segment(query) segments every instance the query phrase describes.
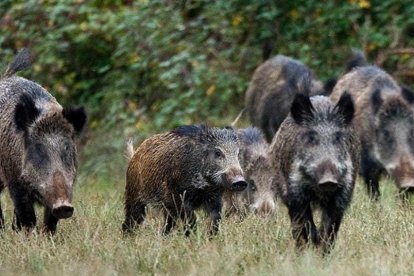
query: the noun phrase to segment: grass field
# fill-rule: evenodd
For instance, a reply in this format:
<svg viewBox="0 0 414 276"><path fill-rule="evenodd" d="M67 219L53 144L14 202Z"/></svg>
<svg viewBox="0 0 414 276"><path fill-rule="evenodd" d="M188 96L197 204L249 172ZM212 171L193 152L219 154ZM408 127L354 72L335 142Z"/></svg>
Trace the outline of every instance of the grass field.
<svg viewBox="0 0 414 276"><path fill-rule="evenodd" d="M103 185L92 178L80 178L75 193L75 215L71 218L60 222L57 235L51 238L42 234L36 234L29 237L23 233L15 233L11 230L12 204L6 192L2 196L2 203L7 223L5 232L0 239L0 275L22 274L49 275L123 275L151 274L230 275L240 274L257 275L389 275L414 275L414 234L413 209L399 203L393 183L386 181L382 185L383 197L379 203L369 203L362 183L358 182L352 203L344 219L335 248L330 255L324 258L315 250L310 248L299 254L295 250L291 237L286 208L279 203L277 215L267 219L259 218L252 215L243 220L235 218L227 218L223 220L220 234L210 239L207 233L210 221L202 213L198 213L199 222L197 232L189 238L184 238L179 226L167 237L160 234L163 223L161 217L154 212L134 237L122 237L120 229L123 218L122 198L123 194L123 179L114 185ZM38 217L41 225L41 209Z"/></svg>

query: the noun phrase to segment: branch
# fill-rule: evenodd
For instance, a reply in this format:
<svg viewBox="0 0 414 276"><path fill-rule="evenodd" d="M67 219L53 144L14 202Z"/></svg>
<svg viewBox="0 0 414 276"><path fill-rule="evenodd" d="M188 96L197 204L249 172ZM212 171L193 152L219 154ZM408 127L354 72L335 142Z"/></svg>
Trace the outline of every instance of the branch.
<svg viewBox="0 0 414 276"><path fill-rule="evenodd" d="M376 64L380 66L384 65L383 64L389 56L394 55L403 55L405 54L414 55L414 48L396 48L394 49L390 49L381 51L378 55L376 60Z"/></svg>

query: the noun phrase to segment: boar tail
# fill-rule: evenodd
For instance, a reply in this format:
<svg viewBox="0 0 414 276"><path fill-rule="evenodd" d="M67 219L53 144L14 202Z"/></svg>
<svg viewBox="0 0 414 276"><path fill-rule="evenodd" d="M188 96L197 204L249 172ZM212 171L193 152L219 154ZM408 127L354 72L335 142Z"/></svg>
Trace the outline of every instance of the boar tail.
<svg viewBox="0 0 414 276"><path fill-rule="evenodd" d="M126 143L125 155L129 162L129 160L131 160L134 154L133 141L133 139L131 138L129 138Z"/></svg>
<svg viewBox="0 0 414 276"><path fill-rule="evenodd" d="M17 72L21 71L29 67L32 63L32 56L30 52L27 48L22 48L17 54L14 59L9 65L5 73L4 72L4 77L9 77L13 75Z"/></svg>
<svg viewBox="0 0 414 276"><path fill-rule="evenodd" d="M231 126L230 124L231 128L235 128L235 127L238 123L243 114L246 109L247 108L243 108L239 113L235 119L231 124Z"/></svg>
<svg viewBox="0 0 414 276"><path fill-rule="evenodd" d="M347 62L345 70L345 74L349 72L356 67L360 67L365 66L367 65L367 61L365 56L363 52L361 50L357 49L352 49L352 55L351 59Z"/></svg>

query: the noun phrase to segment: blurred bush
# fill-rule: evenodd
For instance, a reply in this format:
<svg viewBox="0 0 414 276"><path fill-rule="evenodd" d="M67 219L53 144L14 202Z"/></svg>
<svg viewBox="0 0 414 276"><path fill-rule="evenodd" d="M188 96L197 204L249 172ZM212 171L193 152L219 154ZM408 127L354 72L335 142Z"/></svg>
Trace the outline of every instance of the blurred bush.
<svg viewBox="0 0 414 276"><path fill-rule="evenodd" d="M12 58L17 49L29 46L36 55L35 65L25 75L45 86L63 103L85 104L91 115L90 128L109 129L115 126L126 125L145 133L157 131L180 124L216 120L228 113L235 113L242 108L244 92L254 69L263 59L280 52L298 58L310 66L323 79L339 74L351 46L363 48L371 58L381 55L382 64L408 78L414 65L411 52L380 52L387 49L413 47L414 25L414 6L411 1L369 0L325 1L254 1L232 0L223 1L119 0L88 1L84 0L26 0L20 1L2 0L0 4L0 60L3 65Z"/></svg>

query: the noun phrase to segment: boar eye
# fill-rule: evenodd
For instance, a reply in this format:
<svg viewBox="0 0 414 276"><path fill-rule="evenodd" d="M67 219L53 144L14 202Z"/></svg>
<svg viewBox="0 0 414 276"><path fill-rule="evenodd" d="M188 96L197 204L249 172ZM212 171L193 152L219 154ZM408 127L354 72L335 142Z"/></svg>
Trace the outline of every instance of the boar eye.
<svg viewBox="0 0 414 276"><path fill-rule="evenodd" d="M383 130L381 133L382 139L385 143L390 144L393 142L393 138L391 134L388 130Z"/></svg>
<svg viewBox="0 0 414 276"><path fill-rule="evenodd" d="M36 164L41 166L47 164L48 160L49 162L49 157L46 150L45 146L43 144L37 143L29 150L29 156L28 154L29 159L33 161Z"/></svg>
<svg viewBox="0 0 414 276"><path fill-rule="evenodd" d="M224 158L224 154L221 150L216 148L214 151L214 154L216 158Z"/></svg>
<svg viewBox="0 0 414 276"><path fill-rule="evenodd" d="M343 136L344 136L342 132L336 132L334 135L334 141L333 139L334 144L337 144L342 142Z"/></svg>
<svg viewBox="0 0 414 276"><path fill-rule="evenodd" d="M319 141L318 141L317 137L317 133L314 131L311 131L307 132L304 136L304 140L307 145L317 145Z"/></svg>
<svg viewBox="0 0 414 276"><path fill-rule="evenodd" d="M254 180L250 180L249 182L251 190L254 191L258 190L257 189L257 187Z"/></svg>
<svg viewBox="0 0 414 276"><path fill-rule="evenodd" d="M71 148L71 146L69 142L65 142L67 143L64 143L63 147L63 151L65 152L69 152Z"/></svg>
<svg viewBox="0 0 414 276"><path fill-rule="evenodd" d="M61 151L60 154L61 159L66 166L69 167L72 165L73 158L72 151L72 147L70 143L69 142L65 142L67 143L64 143Z"/></svg>

